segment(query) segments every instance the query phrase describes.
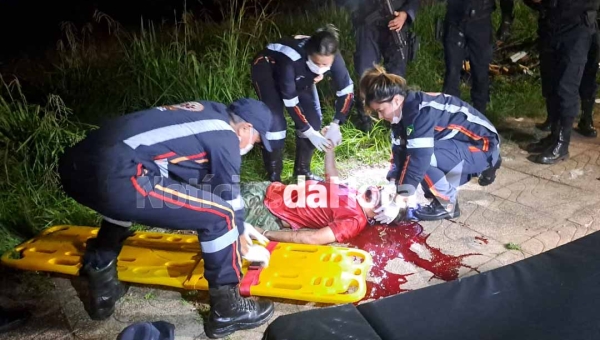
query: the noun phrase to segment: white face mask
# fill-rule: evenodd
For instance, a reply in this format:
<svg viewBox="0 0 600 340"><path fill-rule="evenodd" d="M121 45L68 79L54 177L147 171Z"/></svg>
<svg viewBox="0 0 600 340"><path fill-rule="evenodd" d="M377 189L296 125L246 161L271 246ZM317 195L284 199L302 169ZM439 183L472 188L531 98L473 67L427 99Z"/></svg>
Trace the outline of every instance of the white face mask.
<svg viewBox="0 0 600 340"><path fill-rule="evenodd" d="M253 148L254 144L250 143L245 147L241 149L240 148L240 153L242 156L248 153ZM250 141L252 141L253 137L253 133L254 129L253 130L252 128L251 133ZM240 140L241 142L241 137Z"/></svg>
<svg viewBox="0 0 600 340"><path fill-rule="evenodd" d="M400 106L399 111L400 114L397 117L394 113L394 115L392 119L392 124L397 124L401 121L402 113L402 109Z"/></svg>
<svg viewBox="0 0 600 340"><path fill-rule="evenodd" d="M329 71L330 67L325 67L321 68L313 62L311 58L309 58L311 57L307 58L307 65L311 72L315 73L316 74L321 75Z"/></svg>

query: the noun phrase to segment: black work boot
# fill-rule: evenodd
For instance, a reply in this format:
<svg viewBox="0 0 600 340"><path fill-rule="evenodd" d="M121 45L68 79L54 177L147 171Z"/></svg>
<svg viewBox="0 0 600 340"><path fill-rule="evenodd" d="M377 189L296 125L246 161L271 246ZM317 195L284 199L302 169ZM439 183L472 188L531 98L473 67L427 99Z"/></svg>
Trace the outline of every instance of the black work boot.
<svg viewBox="0 0 600 340"><path fill-rule="evenodd" d="M460 216L460 212L458 202L451 204L451 203L443 205L439 202L437 198L434 198L430 204L426 206L422 206L414 211L414 216L422 221L431 221L436 220L456 218Z"/></svg>
<svg viewBox="0 0 600 340"><path fill-rule="evenodd" d="M558 120L552 124L551 133L547 136L541 139L537 142L529 144L526 149L529 153L539 153L544 152L547 148L551 146L558 137L559 129L560 131L560 126Z"/></svg>
<svg viewBox="0 0 600 340"><path fill-rule="evenodd" d="M118 280L117 271L117 259L113 259L109 264L102 268L95 267L90 263L85 264L80 270L80 276L86 279L87 289L87 295L83 300L84 307L92 320L104 320L110 317L114 311L116 302L127 292L129 286L123 284Z"/></svg>
<svg viewBox="0 0 600 340"><path fill-rule="evenodd" d="M536 128L540 130L545 132L550 131L551 131L551 124L552 126L550 119L547 117L545 121L543 123L537 124L536 123Z"/></svg>
<svg viewBox="0 0 600 340"><path fill-rule="evenodd" d="M356 113L357 111L357 128L363 132L367 133L371 131L373 127L373 120L369 115L364 112L364 109L360 108L361 109L357 108Z"/></svg>
<svg viewBox="0 0 600 340"><path fill-rule="evenodd" d="M478 182L480 186L486 186L491 184L495 181L496 175L497 170L501 167L502 161L502 159L500 155L495 165L483 171L479 177Z"/></svg>
<svg viewBox="0 0 600 340"><path fill-rule="evenodd" d="M557 138L555 138L553 143L542 153L536 158L536 163L547 164L554 164L562 160L568 159L569 155L568 147L570 142L571 126L561 126L558 130L558 134Z"/></svg>
<svg viewBox="0 0 600 340"><path fill-rule="evenodd" d="M230 285L209 289L210 303L210 311L208 319L205 323L205 333L210 338L221 338L240 330L255 328L265 323L273 316L274 310L274 304L269 300L261 299L257 300L241 297L239 293L239 289L237 285Z"/></svg>
<svg viewBox="0 0 600 340"><path fill-rule="evenodd" d="M296 137L296 153L295 158L294 171L293 175L296 179L299 176L305 176L305 180L313 180L322 181L324 179L311 173L310 167L315 147L313 145L308 138L304 138Z"/></svg>
<svg viewBox="0 0 600 340"><path fill-rule="evenodd" d="M283 148L279 149L274 149L270 152L263 148L262 151L263 160L268 179L271 182L281 182L281 174L283 167L283 161L282 156L283 152Z"/></svg>
<svg viewBox="0 0 600 340"><path fill-rule="evenodd" d="M579 133L584 136L593 138L597 137L597 132L593 125L593 111L595 100L594 99L590 100L581 100L581 110L582 110L580 119L578 125Z"/></svg>

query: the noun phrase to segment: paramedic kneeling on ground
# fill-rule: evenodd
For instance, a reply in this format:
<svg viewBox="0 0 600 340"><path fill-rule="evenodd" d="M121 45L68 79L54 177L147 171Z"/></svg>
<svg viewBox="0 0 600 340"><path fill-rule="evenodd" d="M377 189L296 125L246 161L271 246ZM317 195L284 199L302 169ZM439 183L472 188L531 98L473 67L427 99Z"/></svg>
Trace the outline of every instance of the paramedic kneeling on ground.
<svg viewBox="0 0 600 340"><path fill-rule="evenodd" d="M399 76L387 73L382 67L378 66L365 71L360 81L360 92L367 108L378 113L379 118L391 122L392 132L392 166L386 178L391 184L386 187L398 196L382 209L375 218L378 222L386 223L396 218L401 208L406 204L413 205L416 188L421 183L426 198L433 199L430 205L415 209L414 216L420 220L435 220L458 217L460 213L457 198L458 186L467 183L473 176L479 176L479 184L483 186L491 184L495 180L496 170L502 165L499 150L500 139L496 129L485 116L463 101L456 97L439 93L427 93L419 91L408 91L405 80Z"/></svg>
<svg viewBox="0 0 600 340"><path fill-rule="evenodd" d="M244 223L244 206L239 191L241 156L247 153L256 142L262 142L266 149L271 149L266 136L271 124L271 114L264 103L251 99L241 99L228 106L208 100L153 108L119 117L93 131L82 141L68 150L61 158L59 169L62 184L66 193L80 203L98 212L104 217L97 237L88 240L80 273L89 283L89 298L84 305L91 318L97 320L107 319L114 312L115 304L126 292L126 287L117 279L117 259L126 238L133 234L127 229L134 222L153 227L193 230L197 231L209 290L211 311L205 323L205 333L212 338L223 337L238 330L257 327L273 316L273 303L267 300L251 300L240 297L238 287L241 276L242 258L268 264L269 252L259 245L252 245L251 236L268 243L251 225Z"/></svg>
<svg viewBox="0 0 600 340"><path fill-rule="evenodd" d="M383 187L369 186L363 193L338 181L338 173L335 162L335 154L332 147L325 149L325 171L326 177L325 181L309 180L288 185L278 182L269 183L267 188L259 182L254 185L242 184L242 194L249 212L248 221L255 225L260 225L264 228L254 227L270 240L283 242L307 244L326 244L334 242L344 243L356 236L367 226L377 224L374 219L375 211L382 203L391 198L382 196ZM291 227L293 231L280 231L280 227ZM327 134L328 126L322 130L323 136ZM310 230L297 230L301 228L307 228Z"/></svg>

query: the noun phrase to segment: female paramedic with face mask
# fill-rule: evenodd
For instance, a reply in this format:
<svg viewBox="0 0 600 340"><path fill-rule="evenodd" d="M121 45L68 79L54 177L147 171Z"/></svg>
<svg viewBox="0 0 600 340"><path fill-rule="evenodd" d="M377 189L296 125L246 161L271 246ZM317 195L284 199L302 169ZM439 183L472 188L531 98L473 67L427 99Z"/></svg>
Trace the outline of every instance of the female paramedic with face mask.
<svg viewBox="0 0 600 340"><path fill-rule="evenodd" d="M310 172L310 165L315 147L321 151L328 147L333 147L341 144L341 135L339 125L345 122L348 113L353 103L353 83L339 50L338 32L333 25L327 25L309 37L303 36L287 37L275 42L271 43L254 58L251 71L253 85L260 100L266 103L272 113L272 124L267 136L273 151L262 150L264 163L268 178L272 182L279 182L283 165L282 159L287 127L284 111L284 107L292 118L296 131L296 151L293 177L304 175L307 179L319 179ZM322 115L316 84L328 75L332 77L335 92L335 116L325 137L320 134Z"/></svg>
<svg viewBox="0 0 600 340"><path fill-rule="evenodd" d="M387 223L396 218L404 206L415 206L414 192L420 183L427 199L432 199L431 204L414 209L414 216L419 220L435 220L458 217L460 213L457 198L458 187L466 183L473 177L479 177L479 184L483 187L494 182L501 160L499 150L500 140L496 129L486 117L467 103L456 97L440 93L429 93L418 91L409 91L403 78L393 74L386 73L382 67L377 66L368 70L362 75L359 85L361 98L369 111L377 112L379 119L383 119L391 123L392 133L392 164L386 178L390 183L387 187L389 191L395 192L396 197L376 210L375 219L381 223Z"/></svg>

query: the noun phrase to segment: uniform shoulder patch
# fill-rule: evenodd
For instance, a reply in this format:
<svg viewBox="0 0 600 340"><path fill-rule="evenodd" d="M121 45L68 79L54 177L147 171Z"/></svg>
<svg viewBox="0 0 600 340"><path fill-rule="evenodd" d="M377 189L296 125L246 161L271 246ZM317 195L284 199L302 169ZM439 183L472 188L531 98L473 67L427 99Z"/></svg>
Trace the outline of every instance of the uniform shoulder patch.
<svg viewBox="0 0 600 340"><path fill-rule="evenodd" d="M411 134L414 130L414 125L412 124L408 126L407 125L406 132L407 136L410 136Z"/></svg>
<svg viewBox="0 0 600 340"><path fill-rule="evenodd" d="M161 107L163 108L174 111L175 110L182 110L199 112L204 110L204 106L201 103L197 102L187 102L179 104L165 106Z"/></svg>

